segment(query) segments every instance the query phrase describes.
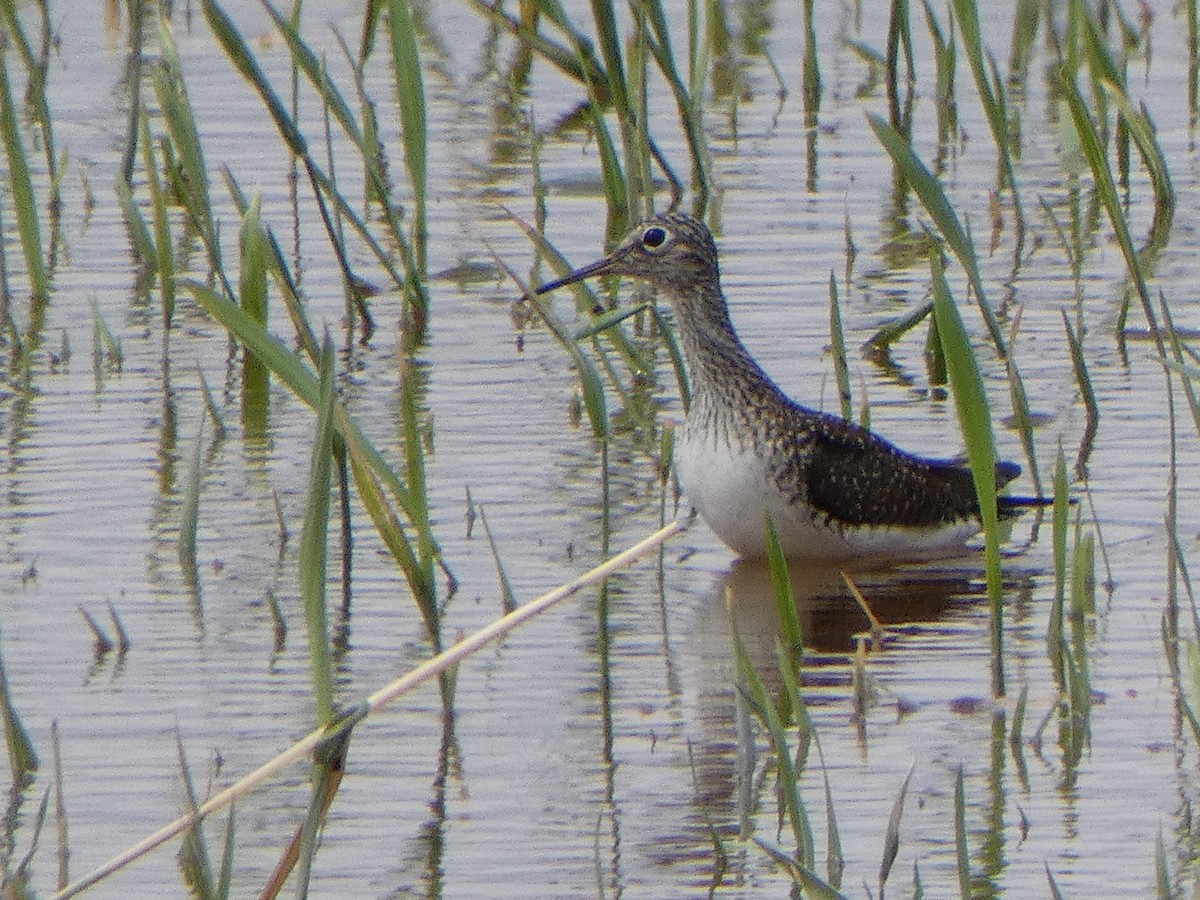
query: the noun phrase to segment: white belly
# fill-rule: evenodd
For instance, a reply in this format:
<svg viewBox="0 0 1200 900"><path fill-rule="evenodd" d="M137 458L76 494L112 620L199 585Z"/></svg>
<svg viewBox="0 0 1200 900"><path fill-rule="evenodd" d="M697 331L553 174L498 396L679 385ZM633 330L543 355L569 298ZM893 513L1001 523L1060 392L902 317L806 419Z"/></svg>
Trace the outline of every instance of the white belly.
<svg viewBox="0 0 1200 900"><path fill-rule="evenodd" d="M778 488L765 461L747 448L729 445L726 441L693 437L685 424L677 433L674 460L677 474L687 497L719 539L741 556L753 558L766 555L766 516L774 523L785 555L793 559L832 561L858 559L915 561L961 554L966 541L979 531L978 524L968 521L937 527L839 527L836 523L826 524L823 516L814 516L807 505L791 503Z"/></svg>

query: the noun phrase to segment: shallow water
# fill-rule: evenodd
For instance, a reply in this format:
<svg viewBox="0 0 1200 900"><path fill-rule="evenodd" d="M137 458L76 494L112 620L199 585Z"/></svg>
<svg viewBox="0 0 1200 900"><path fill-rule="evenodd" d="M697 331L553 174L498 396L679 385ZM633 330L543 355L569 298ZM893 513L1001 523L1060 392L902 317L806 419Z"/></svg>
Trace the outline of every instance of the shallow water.
<svg viewBox="0 0 1200 900"><path fill-rule="evenodd" d="M2 400L0 628L13 700L45 763L13 826L18 858L29 848L35 807L51 778L49 728L59 723L72 876L78 877L183 810L177 737L199 788L230 783L309 731L315 719L295 572L314 424L310 411L276 386L265 445L243 440L226 334L183 298L166 367L157 300L140 298L114 188L127 109L119 15L99 23L68 14L50 79L57 141L72 154L64 185L63 252L30 396ZM428 687L357 729L313 873L312 896L695 896L718 880L717 897L780 897L790 881L738 831L777 838L765 738L753 729L735 687L726 603L756 659L771 661L776 621L763 571L739 563L697 522L661 555L611 580L605 636L594 590L531 624L460 668L449 729L436 690ZM867 663L876 702L857 719L846 653L866 623L829 573L796 572L807 643L821 654L805 677L825 767L810 763L803 787L824 860L824 771L833 796L851 897L875 890L887 821L906 775L913 771L890 893L908 896L916 869L928 897L955 893L954 779L963 770L976 895L1043 896L1048 867L1067 896L1140 895L1151 889L1159 833L1174 871L1193 882L1196 755L1176 712L1160 631L1168 582L1165 528L1168 450L1163 371L1150 341L1131 340L1125 364L1112 335L1124 286L1122 258L1104 220L1089 236L1081 284L1088 365L1102 411L1083 518L1101 537L1114 584L1091 629L1092 748L1073 772L1065 768L1052 721L1040 753L1025 747L1023 779L992 716L987 610L978 566L862 576L860 585L885 622L905 623ZM739 332L765 367L797 400L832 408L827 281L836 274L850 347L924 297L928 264L896 251L893 173L863 114L887 110L881 90L857 97L868 71L841 36L883 49L887 22L838 4L818 4L823 95L815 146L808 145L799 90L800 4L731 4L735 27L765 14L761 35L790 91L780 100L768 62L746 41L740 102L715 95L706 112L716 185L724 284ZM434 432L428 472L437 537L460 587L446 602L444 636L473 632L502 613L497 570L480 522L467 529L467 492L482 506L518 601L528 601L601 559L600 453L587 430L570 419L578 382L564 353L544 329L515 330L508 282L450 274L434 279L423 416ZM1059 157L1059 109L1047 93L1043 44L1021 99L1020 179L1031 233L1014 277L1011 217L988 255L996 159L961 57L959 109L967 139L948 160L943 183L978 242L989 297L1024 309L1014 354L1036 414L1038 462L1047 481L1059 443L1072 461L1085 428L1059 310L1075 311L1075 281L1039 197L1065 219L1069 188ZM423 10L431 134L430 272L491 266L490 246L520 274L530 271L532 249L496 203L533 217L529 138L502 81L514 49L464 5L438 2ZM291 247L288 165L273 125L210 37L201 15L177 13L177 36L210 168L229 165L243 186L262 191L264 217ZM1173 230L1153 272L1180 329L1195 329L1197 163L1186 107L1184 22L1156 4L1151 62L1132 66L1130 82L1155 119L1180 199ZM359 699L427 657L430 647L407 587L358 511L351 617L339 623L341 699ZM1044 642L1053 586L1049 522L1019 521L1007 567L1009 693L1029 687L1028 737L1056 700ZM922 328L894 348L888 367L851 356L854 391L870 397L872 426L912 450L945 456L961 446L953 405L927 384ZM549 190L547 235L577 264L602 251L604 219L595 146L578 132L546 136L540 162ZM398 296L372 300L379 327L371 343L342 353L343 394L366 434L400 460ZM258 890L308 807L308 772L298 768L238 805L235 897ZM649 534L661 516L652 437L622 431L611 449L613 549ZM182 492L204 405L197 371L203 372L231 426L223 442L205 427L198 594L184 584L176 549ZM342 334L341 280L310 207L301 224L302 280L312 319ZM91 891L95 897L184 895L173 849L159 851ZM1185 413L1179 421L1179 536L1190 556L1200 527L1195 430ZM522 108L546 129L580 102L580 91L540 64ZM345 68L328 26L357 35L361 8L306 3L306 33L342 78ZM96 658L79 607L105 622L111 602L133 640L127 655ZM651 104L654 136L682 173L688 166L671 99L660 89ZM92 362L92 300L123 345L123 368L96 376ZM271 75L286 84L287 57L253 10L236 16ZM973 309L964 306L996 410L1008 413L1007 384ZM399 150L392 81L377 55L368 76L389 147ZM917 152L937 153L931 98L917 96ZM1127 198L1136 236L1149 224L1149 187L1138 173ZM41 835L32 883L48 894L55 880L52 840ZM681 415L672 374L663 364L654 394L667 418ZM237 218L217 176L212 185L225 240L234 243ZM1011 11L984 23L998 58L1006 58ZM279 599L289 630L277 649L266 595ZM915 23L921 91L930 84L924 27ZM20 247L5 218L7 263L20 284ZM1023 459L1017 434L1001 426L996 435L1005 457ZM358 273L384 284L367 251L355 248ZM718 869L710 827L726 838L731 857ZM846 221L859 254L845 281ZM348 195L362 194L349 163L338 172ZM293 537L280 547L274 495ZM49 360L66 338L73 352L66 367ZM225 816L206 826L215 857ZM304 121L318 141L321 120L313 104ZM82 173L96 201L85 215Z"/></svg>

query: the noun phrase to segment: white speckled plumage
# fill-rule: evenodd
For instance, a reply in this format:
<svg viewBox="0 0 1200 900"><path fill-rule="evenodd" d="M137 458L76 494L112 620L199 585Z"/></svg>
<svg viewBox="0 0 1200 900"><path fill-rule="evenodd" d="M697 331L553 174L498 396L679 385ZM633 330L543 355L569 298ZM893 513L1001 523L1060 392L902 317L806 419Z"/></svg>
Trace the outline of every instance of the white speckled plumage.
<svg viewBox="0 0 1200 900"><path fill-rule="evenodd" d="M751 357L732 326L720 285L717 251L708 227L688 216L670 212L642 223L607 257L538 289L539 294L595 275L618 274L650 281L671 304L679 330L691 386L691 404L675 444L675 468L691 502L722 541L742 556L755 557L765 554L765 520L769 514L789 558L812 560L919 560L956 555L979 529L979 513L971 471L958 462L914 456L854 423L798 405L784 394ZM998 486L1016 477L1020 467L1007 462L996 464ZM1014 514L1023 505L1042 501L1001 498L1001 513Z"/></svg>

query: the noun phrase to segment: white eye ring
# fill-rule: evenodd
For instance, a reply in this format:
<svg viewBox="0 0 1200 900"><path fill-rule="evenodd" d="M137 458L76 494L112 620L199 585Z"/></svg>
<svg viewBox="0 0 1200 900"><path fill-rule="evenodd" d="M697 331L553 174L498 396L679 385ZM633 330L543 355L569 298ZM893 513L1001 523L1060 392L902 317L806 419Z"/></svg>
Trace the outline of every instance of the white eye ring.
<svg viewBox="0 0 1200 900"><path fill-rule="evenodd" d="M641 239L641 243L644 248L650 251L655 252L662 249L668 242L669 234L666 229L658 225L654 225L645 229Z"/></svg>

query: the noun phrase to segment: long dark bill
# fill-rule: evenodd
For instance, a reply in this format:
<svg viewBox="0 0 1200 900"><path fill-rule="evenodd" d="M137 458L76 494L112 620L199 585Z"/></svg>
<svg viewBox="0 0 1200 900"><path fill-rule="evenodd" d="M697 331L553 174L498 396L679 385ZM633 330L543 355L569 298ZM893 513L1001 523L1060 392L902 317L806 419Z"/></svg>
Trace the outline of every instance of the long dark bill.
<svg viewBox="0 0 1200 900"><path fill-rule="evenodd" d="M587 278L605 274L616 261L612 256L597 261L572 272L562 278L542 285L535 290L535 294L541 295L562 287L576 283Z"/></svg>

